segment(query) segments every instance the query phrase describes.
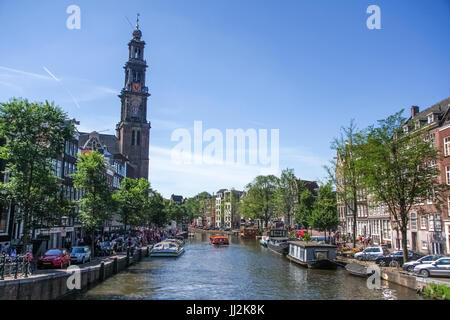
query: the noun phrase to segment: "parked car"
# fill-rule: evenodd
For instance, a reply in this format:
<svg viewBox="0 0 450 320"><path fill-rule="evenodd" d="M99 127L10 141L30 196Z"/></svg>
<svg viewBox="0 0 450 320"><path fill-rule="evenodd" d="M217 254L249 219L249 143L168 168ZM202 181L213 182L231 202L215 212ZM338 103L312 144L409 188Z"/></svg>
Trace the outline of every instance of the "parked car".
<svg viewBox="0 0 450 320"><path fill-rule="evenodd" d="M435 276L443 276L450 277L450 257L443 257L438 259L430 264L422 264L415 266L414 271L414 273L424 277Z"/></svg>
<svg viewBox="0 0 450 320"><path fill-rule="evenodd" d="M402 266L403 264L403 251L395 251L391 253L384 256L380 256L376 258L375 262L381 266L389 266L393 267ZM424 256L409 250L408 250L408 261L411 260L416 260Z"/></svg>
<svg viewBox="0 0 450 320"><path fill-rule="evenodd" d="M358 260L368 260L373 261L377 259L378 257L383 256L388 254L389 252L386 247L379 246L375 246L377 247L369 247L360 252L355 253L354 257Z"/></svg>
<svg viewBox="0 0 450 320"><path fill-rule="evenodd" d="M298 239L298 237L302 237L306 234L304 233L307 233L307 230L295 230L295 234Z"/></svg>
<svg viewBox="0 0 450 320"><path fill-rule="evenodd" d="M433 262L442 257L444 256L442 255L428 255L416 260L409 261L403 264L403 269L407 271L412 272L414 271L415 266L422 264L429 264Z"/></svg>
<svg viewBox="0 0 450 320"><path fill-rule="evenodd" d="M91 251L89 247L87 246L76 246L78 247L73 247L70 256L71 263L80 263L84 264L86 262L90 262L91 260Z"/></svg>
<svg viewBox="0 0 450 320"><path fill-rule="evenodd" d="M327 244L330 240L330 237L328 236L311 236L311 241L322 242L327 242Z"/></svg>
<svg viewBox="0 0 450 320"><path fill-rule="evenodd" d="M38 268L51 267L58 267L63 268L69 266L71 262L70 261L70 256L67 250L65 249L50 249L45 252L38 260L37 265Z"/></svg>

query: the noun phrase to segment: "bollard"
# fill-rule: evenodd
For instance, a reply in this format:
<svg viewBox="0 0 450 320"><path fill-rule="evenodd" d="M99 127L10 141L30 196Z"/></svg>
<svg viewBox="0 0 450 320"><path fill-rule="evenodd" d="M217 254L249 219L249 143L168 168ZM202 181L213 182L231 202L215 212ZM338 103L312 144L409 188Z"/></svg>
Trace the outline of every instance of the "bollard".
<svg viewBox="0 0 450 320"><path fill-rule="evenodd" d="M104 280L105 276L105 269L104 262L101 262L99 273L99 281L102 282Z"/></svg>
<svg viewBox="0 0 450 320"><path fill-rule="evenodd" d="M15 257L15 268L14 275L14 279L18 279L17 278L19 266L19 261L18 257Z"/></svg>
<svg viewBox="0 0 450 320"><path fill-rule="evenodd" d="M29 262L27 258L25 257L24 259L25 263L23 263L24 267L24 277L27 278L28 278L28 274Z"/></svg>
<svg viewBox="0 0 450 320"><path fill-rule="evenodd" d="M6 256L7 255L3 254L0 262L0 280L4 280L5 265L6 261Z"/></svg>
<svg viewBox="0 0 450 320"><path fill-rule="evenodd" d="M116 274L118 273L118 260L116 256L113 261L113 273Z"/></svg>
<svg viewBox="0 0 450 320"><path fill-rule="evenodd" d="M146 251L146 257L149 257L150 251L149 246L147 246Z"/></svg>
<svg viewBox="0 0 450 320"><path fill-rule="evenodd" d="M138 260L141 261L142 259L142 249L141 248L139 249Z"/></svg>
<svg viewBox="0 0 450 320"><path fill-rule="evenodd" d="M127 250L126 261L126 265L129 266L130 262L130 249L128 246Z"/></svg>

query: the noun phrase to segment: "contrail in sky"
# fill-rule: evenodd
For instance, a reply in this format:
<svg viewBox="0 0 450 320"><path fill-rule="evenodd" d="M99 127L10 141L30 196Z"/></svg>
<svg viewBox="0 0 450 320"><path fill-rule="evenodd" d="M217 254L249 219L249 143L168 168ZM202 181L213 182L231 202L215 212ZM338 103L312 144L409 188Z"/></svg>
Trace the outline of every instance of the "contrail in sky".
<svg viewBox="0 0 450 320"><path fill-rule="evenodd" d="M59 79L44 66L43 67L43 68L54 80L58 82L61 86L71 97L73 101L78 108L80 108L80 107L77 101L70 91L66 88L65 88L61 82L61 80Z"/></svg>

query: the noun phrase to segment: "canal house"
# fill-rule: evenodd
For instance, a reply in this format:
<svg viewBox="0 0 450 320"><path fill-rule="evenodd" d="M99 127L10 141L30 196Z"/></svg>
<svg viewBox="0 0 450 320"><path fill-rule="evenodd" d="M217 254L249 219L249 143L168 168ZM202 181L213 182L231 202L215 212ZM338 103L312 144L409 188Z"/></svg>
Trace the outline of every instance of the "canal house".
<svg viewBox="0 0 450 320"><path fill-rule="evenodd" d="M309 242L299 241L289 241L289 248L287 258L292 261L299 264L311 268L330 269L334 269L338 266L335 262L336 257L336 253L337 247L333 245L327 244L323 244L313 241Z"/></svg>

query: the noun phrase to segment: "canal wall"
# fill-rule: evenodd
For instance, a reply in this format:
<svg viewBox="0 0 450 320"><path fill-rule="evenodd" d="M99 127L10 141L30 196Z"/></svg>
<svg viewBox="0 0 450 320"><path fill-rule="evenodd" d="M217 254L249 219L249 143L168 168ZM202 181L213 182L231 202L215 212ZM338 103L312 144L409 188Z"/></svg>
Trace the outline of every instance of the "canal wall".
<svg viewBox="0 0 450 320"><path fill-rule="evenodd" d="M81 289L69 289L67 283L68 278L74 273L66 270L57 270L53 273L41 275L33 275L28 278L5 280L0 281L0 300L49 300L70 298L84 291L89 289L108 278L126 269L131 265L140 260L145 256L149 256L150 247L144 247L135 251L134 255L128 257L124 255L113 257L92 266L80 267L81 285Z"/></svg>
<svg viewBox="0 0 450 320"><path fill-rule="evenodd" d="M424 287L431 283L442 284L450 287L450 282L444 280L433 278L428 278L420 277L413 275L400 271L394 270L390 270L387 268L383 268L381 271L381 276L384 280L395 283L402 286L415 290L418 292L422 292Z"/></svg>

